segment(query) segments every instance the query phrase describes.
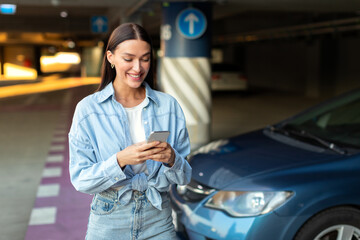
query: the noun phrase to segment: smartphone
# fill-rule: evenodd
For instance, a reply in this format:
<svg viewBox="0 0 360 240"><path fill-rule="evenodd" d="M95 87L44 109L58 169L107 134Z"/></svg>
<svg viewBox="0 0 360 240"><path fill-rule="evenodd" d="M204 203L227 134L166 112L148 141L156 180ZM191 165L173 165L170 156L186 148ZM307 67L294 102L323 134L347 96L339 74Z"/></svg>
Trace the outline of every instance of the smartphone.
<svg viewBox="0 0 360 240"><path fill-rule="evenodd" d="M168 137L170 133L169 131L153 131L150 135L147 140L148 143L155 141L166 142Z"/></svg>

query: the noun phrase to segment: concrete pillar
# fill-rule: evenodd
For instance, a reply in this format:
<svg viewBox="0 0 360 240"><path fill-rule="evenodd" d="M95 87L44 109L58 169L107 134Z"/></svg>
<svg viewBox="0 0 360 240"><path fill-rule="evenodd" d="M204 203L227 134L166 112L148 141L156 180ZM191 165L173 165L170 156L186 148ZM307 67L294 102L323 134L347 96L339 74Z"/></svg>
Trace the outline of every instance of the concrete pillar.
<svg viewBox="0 0 360 240"><path fill-rule="evenodd" d="M190 137L191 147L195 149L207 143L210 139L211 115L211 92L210 88L211 74L210 62L211 52L211 4L207 2L170 2L163 5L163 16L161 28L161 54L158 64L158 82L159 88L175 97L182 106L186 119Z"/></svg>
<svg viewBox="0 0 360 240"><path fill-rule="evenodd" d="M81 76L84 77L93 77L100 76L101 72L101 65L103 57L103 45L99 45L95 47L87 47L83 48L82 55L81 60L82 58L82 63Z"/></svg>

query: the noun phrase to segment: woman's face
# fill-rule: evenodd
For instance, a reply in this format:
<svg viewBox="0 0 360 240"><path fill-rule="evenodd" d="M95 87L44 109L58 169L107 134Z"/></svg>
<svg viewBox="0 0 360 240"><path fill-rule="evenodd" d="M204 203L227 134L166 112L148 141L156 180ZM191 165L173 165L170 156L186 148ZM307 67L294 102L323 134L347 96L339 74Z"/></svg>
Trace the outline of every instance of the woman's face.
<svg viewBox="0 0 360 240"><path fill-rule="evenodd" d="M151 49L149 44L142 40L126 40L118 45L114 52L107 51L107 58L110 63L115 65L116 72L116 76L115 81L120 81L121 84L125 84L132 88L139 88L147 75L150 68L150 53Z"/></svg>

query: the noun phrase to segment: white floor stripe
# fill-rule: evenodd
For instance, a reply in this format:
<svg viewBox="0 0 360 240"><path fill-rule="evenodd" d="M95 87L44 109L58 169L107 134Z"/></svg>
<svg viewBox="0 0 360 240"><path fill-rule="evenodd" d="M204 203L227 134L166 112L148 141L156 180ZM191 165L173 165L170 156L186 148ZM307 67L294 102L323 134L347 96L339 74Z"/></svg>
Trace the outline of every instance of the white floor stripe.
<svg viewBox="0 0 360 240"><path fill-rule="evenodd" d="M29 225L37 225L54 224L56 219L56 215L57 209L56 207L44 207L42 208L34 208L32 211L30 219Z"/></svg>
<svg viewBox="0 0 360 240"><path fill-rule="evenodd" d="M59 195L60 189L60 185L58 184L49 184L45 185L41 185L38 187L37 196L37 197L41 198L42 197L54 197Z"/></svg>
<svg viewBox="0 0 360 240"><path fill-rule="evenodd" d="M59 135L63 135L68 134L68 130L66 129L56 129L54 132L54 134Z"/></svg>
<svg viewBox="0 0 360 240"><path fill-rule="evenodd" d="M52 163L54 163L63 162L64 158L64 156L60 154L55 154L57 155L49 155L47 158L47 162Z"/></svg>
<svg viewBox="0 0 360 240"><path fill-rule="evenodd" d="M67 141L67 137L65 136L55 136L57 137L53 137L52 142L58 142L56 143L62 142L66 142Z"/></svg>
<svg viewBox="0 0 360 240"><path fill-rule="evenodd" d="M65 145L51 145L50 147L50 151L64 151L65 149Z"/></svg>
<svg viewBox="0 0 360 240"><path fill-rule="evenodd" d="M61 167L48 167L43 170L43 177L57 177L61 176L62 172L62 171Z"/></svg>

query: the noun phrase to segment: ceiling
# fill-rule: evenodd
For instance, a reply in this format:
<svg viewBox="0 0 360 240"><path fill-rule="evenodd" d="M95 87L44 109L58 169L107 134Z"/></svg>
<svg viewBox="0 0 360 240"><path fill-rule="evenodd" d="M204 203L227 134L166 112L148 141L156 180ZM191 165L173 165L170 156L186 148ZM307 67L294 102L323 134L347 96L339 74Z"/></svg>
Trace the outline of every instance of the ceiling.
<svg viewBox="0 0 360 240"><path fill-rule="evenodd" d="M87 45L104 38L106 34L95 34L91 32L90 21L91 16L107 16L109 20L110 30L122 22L127 21L140 21L145 28L154 36L158 36L161 22L161 11L164 1L158 0L42 0L10 0L6 2L1 0L0 3L10 3L18 5L16 15L0 15L0 43L7 44L22 42L43 43L47 41L51 45L59 39L72 39ZM224 35L245 33L270 29L286 28L319 22L337 21L343 19L357 18L360 10L360 0L213 0L213 26L213 34L218 38ZM59 15L64 11L68 14L65 18ZM201 2L210 2L205 0Z"/></svg>

